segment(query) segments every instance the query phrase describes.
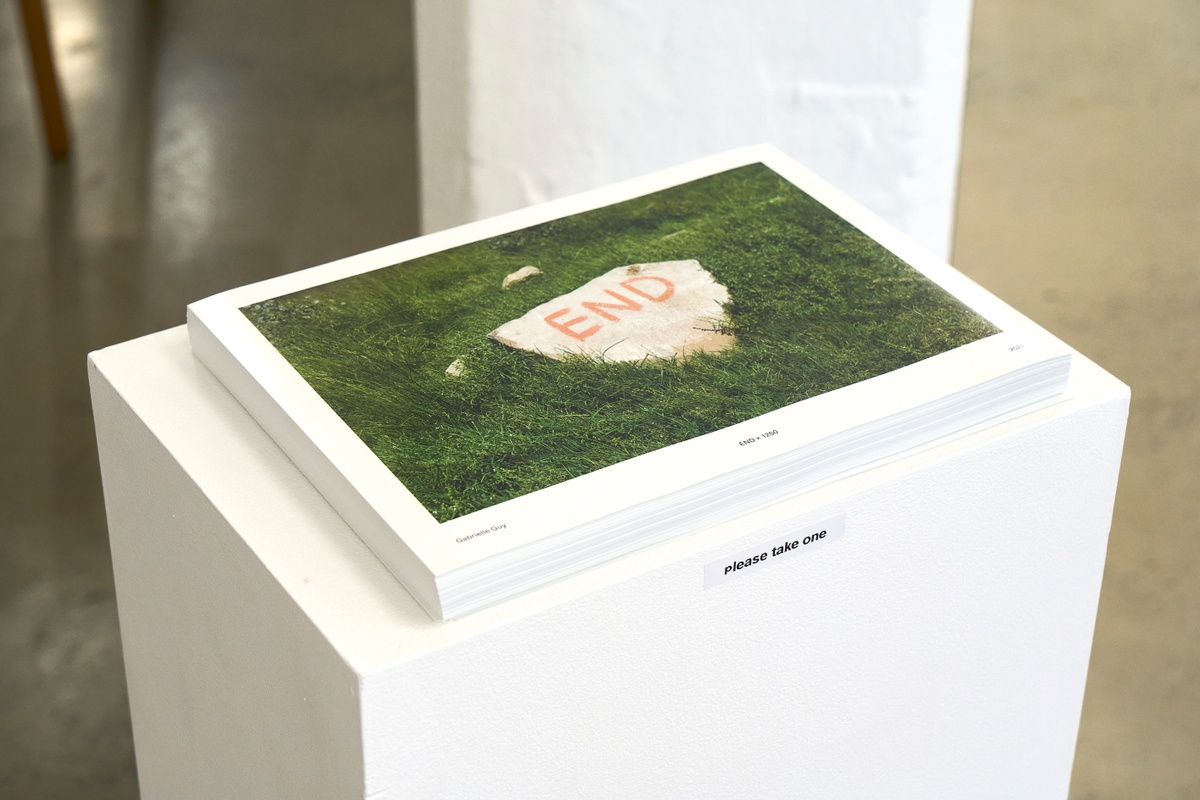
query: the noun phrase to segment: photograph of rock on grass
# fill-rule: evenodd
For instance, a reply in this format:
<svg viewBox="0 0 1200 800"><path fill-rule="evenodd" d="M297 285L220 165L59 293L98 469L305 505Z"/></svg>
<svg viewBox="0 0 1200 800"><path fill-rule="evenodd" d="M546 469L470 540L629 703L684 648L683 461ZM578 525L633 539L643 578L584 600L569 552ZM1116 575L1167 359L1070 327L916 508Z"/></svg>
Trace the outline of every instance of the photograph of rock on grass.
<svg viewBox="0 0 1200 800"><path fill-rule="evenodd" d="M764 165L756 164L245 307L246 316L439 522L445 521L613 464L914 363L998 332L996 327ZM565 348L552 354L507 344L488 335L542 307L564 342L608 335L607 327L631 324L629 340L637 336L637 320L672 302L666 279L633 281L666 262L695 262L710 278L713 308L704 325L723 345L691 350L651 346L644 357L604 358L605 349ZM606 274L591 302L569 294Z"/></svg>

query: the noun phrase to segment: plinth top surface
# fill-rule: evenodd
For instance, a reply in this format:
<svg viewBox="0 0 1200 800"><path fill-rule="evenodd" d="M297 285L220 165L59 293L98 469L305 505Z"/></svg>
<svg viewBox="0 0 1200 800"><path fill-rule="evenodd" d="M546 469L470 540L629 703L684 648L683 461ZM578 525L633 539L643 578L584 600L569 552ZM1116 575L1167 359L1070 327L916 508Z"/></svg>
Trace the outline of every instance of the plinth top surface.
<svg viewBox="0 0 1200 800"><path fill-rule="evenodd" d="M176 460L284 590L353 669L363 675L493 629L641 573L724 544L782 519L845 501L867 489L1096 404L1128 396L1127 387L1079 355L1075 355L1068 397L808 490L778 504L723 524L647 549L458 620L439 622L432 620L217 379L193 355L183 326L92 353L93 366Z"/></svg>

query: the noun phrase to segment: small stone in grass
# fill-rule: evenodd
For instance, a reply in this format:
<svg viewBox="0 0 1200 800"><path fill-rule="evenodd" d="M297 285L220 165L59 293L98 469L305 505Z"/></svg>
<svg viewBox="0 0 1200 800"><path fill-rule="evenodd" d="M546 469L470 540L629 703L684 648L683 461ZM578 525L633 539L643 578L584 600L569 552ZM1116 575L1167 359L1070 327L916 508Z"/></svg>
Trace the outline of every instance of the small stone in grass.
<svg viewBox="0 0 1200 800"><path fill-rule="evenodd" d="M502 289L508 289L511 285L525 280L533 276L542 274L542 271L536 267L531 265L527 265L508 275L503 280L502 285Z"/></svg>
<svg viewBox="0 0 1200 800"><path fill-rule="evenodd" d="M450 377L461 377L465 371L465 365L462 359L456 359L445 369L445 374Z"/></svg>

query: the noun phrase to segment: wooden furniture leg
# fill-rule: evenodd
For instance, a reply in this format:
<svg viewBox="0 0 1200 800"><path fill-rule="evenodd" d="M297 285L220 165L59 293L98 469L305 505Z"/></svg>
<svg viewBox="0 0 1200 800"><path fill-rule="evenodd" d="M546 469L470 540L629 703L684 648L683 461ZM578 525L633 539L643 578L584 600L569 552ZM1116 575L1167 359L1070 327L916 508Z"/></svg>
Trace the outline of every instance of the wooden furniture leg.
<svg viewBox="0 0 1200 800"><path fill-rule="evenodd" d="M53 159L63 159L67 157L70 145L63 107L62 96L50 44L43 0L21 0L20 5L33 68L48 150Z"/></svg>

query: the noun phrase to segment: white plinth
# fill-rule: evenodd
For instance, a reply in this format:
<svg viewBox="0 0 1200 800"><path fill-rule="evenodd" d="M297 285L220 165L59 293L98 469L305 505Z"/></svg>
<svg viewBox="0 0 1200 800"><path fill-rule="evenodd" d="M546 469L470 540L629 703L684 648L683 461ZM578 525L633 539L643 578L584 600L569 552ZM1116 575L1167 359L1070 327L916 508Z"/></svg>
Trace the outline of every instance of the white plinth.
<svg viewBox="0 0 1200 800"><path fill-rule="evenodd" d="M853 0L748 0L720 3L670 0L642 3L620 0L495 2L491 0L419 0L414 4L423 222L426 233L605 185L721 151L758 143L772 143L945 259L949 254L956 192L971 16L971 0Z"/></svg>
<svg viewBox="0 0 1200 800"><path fill-rule="evenodd" d="M193 357L181 327L94 353L92 379L141 788L145 798L729 798L733 797L1064 798L1068 786L1128 405L1128 389L1081 357L1075 362L1070 399L823 487L719 527L654 548L459 621L437 624L424 613L234 400ZM789 519L800 527L844 514L845 538L706 590L704 565L776 537L763 529Z"/></svg>

